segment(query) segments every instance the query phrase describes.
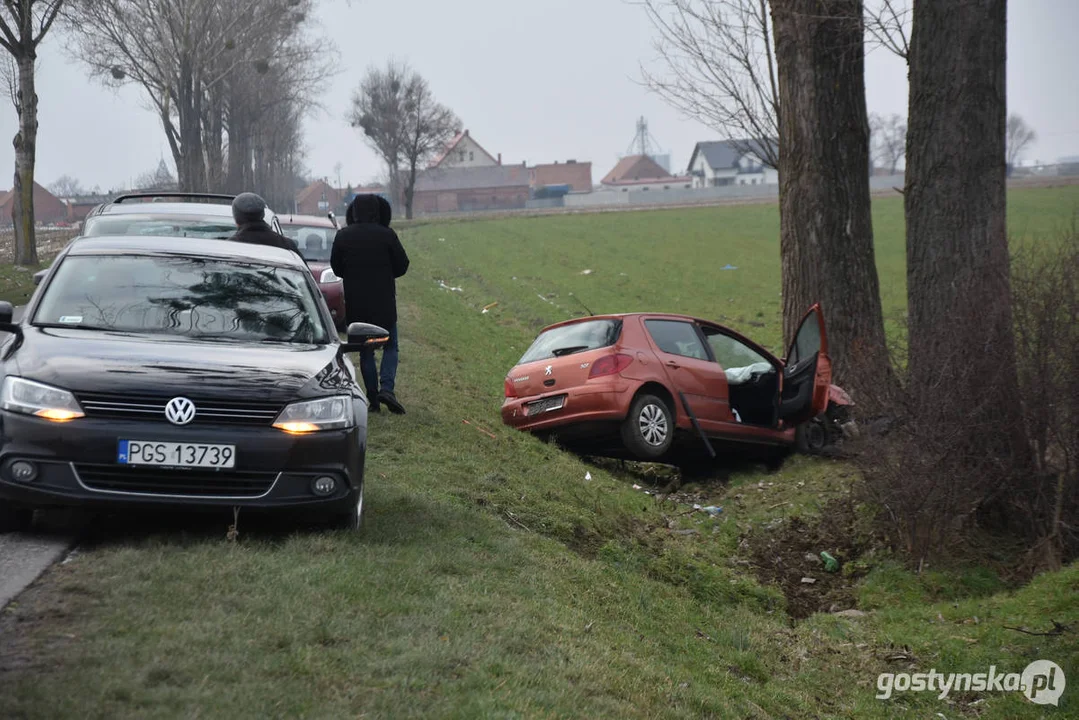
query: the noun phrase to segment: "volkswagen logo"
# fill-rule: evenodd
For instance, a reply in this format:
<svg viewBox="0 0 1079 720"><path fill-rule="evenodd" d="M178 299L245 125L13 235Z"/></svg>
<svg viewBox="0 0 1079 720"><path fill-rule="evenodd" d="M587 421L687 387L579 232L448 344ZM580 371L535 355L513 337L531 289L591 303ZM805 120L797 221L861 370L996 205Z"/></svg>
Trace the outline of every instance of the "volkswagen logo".
<svg viewBox="0 0 1079 720"><path fill-rule="evenodd" d="M182 397L177 397L170 400L165 407L165 416L168 421L176 425L185 425L191 422L195 418L196 412L195 405L189 399Z"/></svg>

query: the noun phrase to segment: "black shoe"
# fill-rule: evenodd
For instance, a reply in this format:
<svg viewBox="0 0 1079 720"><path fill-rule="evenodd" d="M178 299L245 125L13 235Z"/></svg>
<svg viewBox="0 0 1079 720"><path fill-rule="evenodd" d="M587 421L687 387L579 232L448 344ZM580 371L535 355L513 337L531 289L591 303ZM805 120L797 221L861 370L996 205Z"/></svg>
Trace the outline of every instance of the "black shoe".
<svg viewBox="0 0 1079 720"><path fill-rule="evenodd" d="M378 394L377 399L380 402L388 406L391 412L398 414L405 414L405 409L395 396L393 392L383 391Z"/></svg>
<svg viewBox="0 0 1079 720"><path fill-rule="evenodd" d="M369 413L381 413L381 407L379 401L377 399L369 400Z"/></svg>

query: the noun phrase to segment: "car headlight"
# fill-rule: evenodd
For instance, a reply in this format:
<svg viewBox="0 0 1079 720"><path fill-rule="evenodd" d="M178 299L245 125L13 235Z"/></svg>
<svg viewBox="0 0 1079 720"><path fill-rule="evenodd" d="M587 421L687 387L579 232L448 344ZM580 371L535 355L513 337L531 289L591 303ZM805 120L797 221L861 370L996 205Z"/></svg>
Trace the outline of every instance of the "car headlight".
<svg viewBox="0 0 1079 720"><path fill-rule="evenodd" d="M320 276L319 283L324 284L341 282L341 278L336 275L331 268L324 269Z"/></svg>
<svg viewBox="0 0 1079 720"><path fill-rule="evenodd" d="M351 405L351 398L347 396L333 396L315 400L292 403L284 408L274 423L273 427L290 433L299 434L326 430L352 428L354 421Z"/></svg>
<svg viewBox="0 0 1079 720"><path fill-rule="evenodd" d="M31 415L58 422L62 422L84 417L84 413L73 394L68 391L18 377L8 376L4 380L0 396L0 407L9 411Z"/></svg>

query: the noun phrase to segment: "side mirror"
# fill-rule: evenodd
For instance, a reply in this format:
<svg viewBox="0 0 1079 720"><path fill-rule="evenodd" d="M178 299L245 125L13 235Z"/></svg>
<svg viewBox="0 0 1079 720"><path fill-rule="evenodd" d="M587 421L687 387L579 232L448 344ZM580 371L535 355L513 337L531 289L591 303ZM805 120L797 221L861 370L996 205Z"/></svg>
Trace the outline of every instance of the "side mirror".
<svg viewBox="0 0 1079 720"><path fill-rule="evenodd" d="M12 323L14 312L14 307L10 302L4 301L0 301L0 325L7 325Z"/></svg>
<svg viewBox="0 0 1079 720"><path fill-rule="evenodd" d="M389 342L389 332L383 328L371 324L355 322L350 324L347 331L347 342L342 345L342 352L347 353L357 352L367 349L375 349L383 346Z"/></svg>
<svg viewBox="0 0 1079 720"><path fill-rule="evenodd" d="M33 274L32 278L34 286L39 286L48 273L48 269L43 269Z"/></svg>

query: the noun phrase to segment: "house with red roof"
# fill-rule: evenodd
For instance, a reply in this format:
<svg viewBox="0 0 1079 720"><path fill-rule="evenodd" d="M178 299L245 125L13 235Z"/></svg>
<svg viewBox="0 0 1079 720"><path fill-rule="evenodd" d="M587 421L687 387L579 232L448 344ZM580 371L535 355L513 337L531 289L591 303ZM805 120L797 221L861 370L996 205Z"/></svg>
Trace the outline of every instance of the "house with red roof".
<svg viewBox="0 0 1079 720"><path fill-rule="evenodd" d="M692 188L692 176L674 176L646 154L623 157L616 165L601 181L602 190L621 192L684 189Z"/></svg>
<svg viewBox="0 0 1079 720"><path fill-rule="evenodd" d="M35 181L33 185L33 198L35 223L48 224L67 221L69 213L67 204L61 200ZM15 198L12 190L0 194L0 225L12 225Z"/></svg>

